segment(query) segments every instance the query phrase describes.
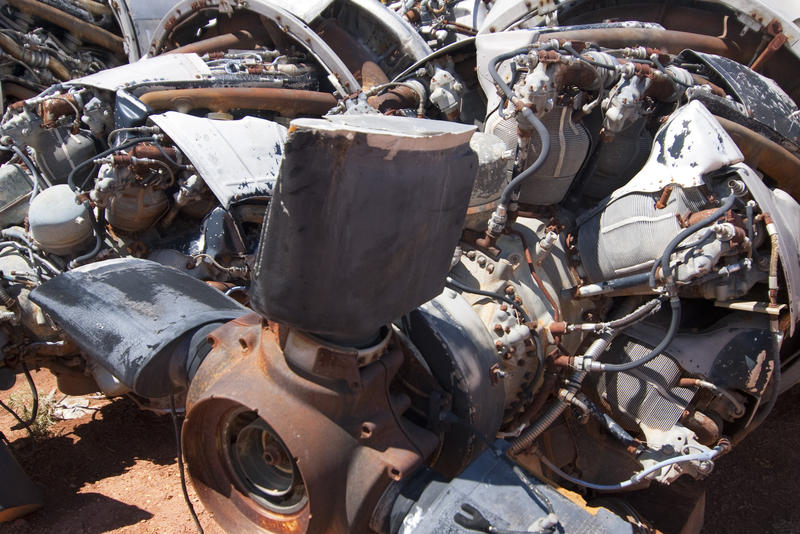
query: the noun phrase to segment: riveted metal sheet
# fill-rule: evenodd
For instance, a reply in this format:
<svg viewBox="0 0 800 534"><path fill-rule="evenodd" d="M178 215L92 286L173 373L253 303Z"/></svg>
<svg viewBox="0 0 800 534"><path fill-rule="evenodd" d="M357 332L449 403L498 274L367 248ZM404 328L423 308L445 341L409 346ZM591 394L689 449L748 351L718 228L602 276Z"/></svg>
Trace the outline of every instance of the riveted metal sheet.
<svg viewBox="0 0 800 534"><path fill-rule="evenodd" d="M259 195L271 195L280 166L287 134L286 128L274 122L253 117L247 117L233 121L223 121L197 117L177 112L169 112L150 117L172 140L192 163L197 171L221 203L226 208L236 201L247 197Z"/></svg>

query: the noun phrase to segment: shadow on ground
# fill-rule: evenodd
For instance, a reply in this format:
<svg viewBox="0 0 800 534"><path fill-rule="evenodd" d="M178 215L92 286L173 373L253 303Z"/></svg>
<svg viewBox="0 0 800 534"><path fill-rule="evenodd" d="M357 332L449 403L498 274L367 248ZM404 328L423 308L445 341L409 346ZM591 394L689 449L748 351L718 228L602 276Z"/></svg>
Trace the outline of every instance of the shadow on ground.
<svg viewBox="0 0 800 534"><path fill-rule="evenodd" d="M46 514L39 512L3 527L3 533L48 532L48 517L75 516L69 520L68 532L99 533L138 523L153 517L150 512L97 493L77 493L84 485L123 474L140 459L158 465L171 465L176 463L174 436L170 417L140 410L133 401L123 398L110 403L99 409L89 421L80 421L71 429L60 435L35 440L29 437L17 439L13 444L14 454L31 478L44 490ZM59 533L65 532L64 524L60 521Z"/></svg>

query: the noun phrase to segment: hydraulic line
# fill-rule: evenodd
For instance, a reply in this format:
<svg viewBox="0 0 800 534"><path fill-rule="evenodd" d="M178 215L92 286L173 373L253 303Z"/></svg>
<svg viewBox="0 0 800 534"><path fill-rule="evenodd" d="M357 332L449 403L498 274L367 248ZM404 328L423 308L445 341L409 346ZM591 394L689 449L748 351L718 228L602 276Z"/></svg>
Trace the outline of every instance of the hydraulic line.
<svg viewBox="0 0 800 534"><path fill-rule="evenodd" d="M629 370L645 364L649 362L661 354L672 341L676 334L680 325L681 313L680 297L673 296L669 298L672 314L670 324L666 334L659 344L646 355L636 360L619 364L612 364L599 362L585 355L575 359L576 367L583 368L588 371L615 372L620 372Z"/></svg>
<svg viewBox="0 0 800 534"><path fill-rule="evenodd" d="M737 417L741 417L746 411L744 404L731 393L706 380L695 378L680 378L679 385L683 387L696 387L708 390L715 395L723 397L733 405L735 409L734 415Z"/></svg>
<svg viewBox="0 0 800 534"><path fill-rule="evenodd" d="M508 453L512 455L517 454L529 448L542 433L557 420L569 403L559 396L540 418L525 429L520 435L511 442ZM598 357L607 349L613 338L614 334L610 332L605 332L592 343L586 351L585 356L593 359ZM586 371L575 371L569 379L566 390L573 394L578 391L586 375Z"/></svg>
<svg viewBox="0 0 800 534"><path fill-rule="evenodd" d="M632 312L620 318L608 322L600 323L583 323L573 324L563 323L551 325L551 333L556 328L560 329L566 332L582 331L599 332L609 330L621 330L657 312L661 306L661 301L658 297L647 302L636 309Z"/></svg>
<svg viewBox="0 0 800 534"><path fill-rule="evenodd" d="M616 484L597 484L579 479L567 474L550 461L550 460L539 451L535 451L543 464L560 477L577 485L600 491L618 491L638 484L644 480L650 474L658 471L665 467L693 461L712 461L725 452L726 452L730 445L726 442L720 444L709 450L704 452L679 456L667 459L657 463L635 474L629 479Z"/></svg>

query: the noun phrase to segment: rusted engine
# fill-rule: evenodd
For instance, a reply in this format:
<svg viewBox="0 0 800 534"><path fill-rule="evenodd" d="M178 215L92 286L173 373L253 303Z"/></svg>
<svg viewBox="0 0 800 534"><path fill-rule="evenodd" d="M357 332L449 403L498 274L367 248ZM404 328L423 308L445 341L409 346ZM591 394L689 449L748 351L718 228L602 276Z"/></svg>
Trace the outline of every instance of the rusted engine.
<svg viewBox="0 0 800 534"><path fill-rule="evenodd" d="M151 57L53 87L8 109L1 125L7 162L0 172L10 191L0 215L6 222L0 266L7 278L3 373L32 364L54 369L64 389L131 396L148 409L186 401L182 443L193 485L218 522L230 532L620 532L698 530L696 509L665 515L650 496L680 479L703 479L724 454L766 419L779 394L797 381L800 245L798 86L781 71L799 61L789 36L798 27L777 10L762 6L775 21L764 25L726 2L668 7L650 3L563 2L532 7L522 2L378 2L337 0L292 7L285 2L183 2L165 11L146 48Z"/></svg>

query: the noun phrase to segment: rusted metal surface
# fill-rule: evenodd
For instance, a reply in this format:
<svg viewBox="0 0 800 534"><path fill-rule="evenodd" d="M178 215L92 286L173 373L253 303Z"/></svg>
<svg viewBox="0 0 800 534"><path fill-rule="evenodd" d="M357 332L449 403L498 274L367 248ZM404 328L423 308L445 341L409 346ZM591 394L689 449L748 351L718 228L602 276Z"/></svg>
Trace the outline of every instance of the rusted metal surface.
<svg viewBox="0 0 800 534"><path fill-rule="evenodd" d="M727 132L743 153L748 164L761 170L777 182L780 188L792 195L796 200L800 200L800 159L778 144L742 125L719 116L714 117Z"/></svg>
<svg viewBox="0 0 800 534"><path fill-rule="evenodd" d="M225 112L238 109L275 111L287 116L306 115L323 115L337 104L337 99L329 93L279 88L203 88L157 91L141 95L140 100L154 110L175 110L185 112L196 109L206 109L216 112Z"/></svg>
<svg viewBox="0 0 800 534"><path fill-rule="evenodd" d="M615 48L622 48L633 45L658 47L672 54L678 54L685 49L689 48L733 58L738 58L741 54L736 44L717 37L679 31L642 28L605 28L601 29L569 30L545 33L540 36L540 41L554 38L592 42L604 47Z"/></svg>
<svg viewBox="0 0 800 534"><path fill-rule="evenodd" d="M175 48L164 53L166 54L189 53L194 53L201 55L212 52L225 51L231 49L250 49L254 47L256 42L252 34L245 30L239 30L234 32L223 34Z"/></svg>
<svg viewBox="0 0 800 534"><path fill-rule="evenodd" d="M788 42L788 37L783 33L781 25L777 20L774 19L767 25L766 30L773 37L767 45L752 64L751 69L758 72L768 60Z"/></svg>
<svg viewBox="0 0 800 534"><path fill-rule="evenodd" d="M347 67L361 84L362 89L366 91L373 87L386 83L390 80L374 59L373 55L352 35L344 30L335 19L327 19L317 28L317 32L322 38L339 56Z"/></svg>
<svg viewBox="0 0 800 534"><path fill-rule="evenodd" d="M241 16L244 21L258 21L266 32L280 44L290 45L292 41L315 57L323 67L331 76L330 81L341 95L348 95L356 91L361 86L341 59L312 29L290 12L276 5L260 0L253 0L232 5L223 0L206 0L200 3L187 0L182 0L174 5L170 11L164 16L153 34L149 48L150 54L157 55L172 47L173 32L189 23L191 18L201 11L228 13L219 19L224 25L226 20ZM246 27L252 33L253 27ZM235 31L234 27L225 31Z"/></svg>
<svg viewBox="0 0 800 534"><path fill-rule="evenodd" d="M23 48L13 39L7 35L0 33L0 46L3 50L14 58L24 63L29 63L35 65L42 61L46 62L46 67L59 79L63 81L70 80L73 76L69 69L58 59L46 53L41 53L41 57L35 56L33 52Z"/></svg>
<svg viewBox="0 0 800 534"><path fill-rule="evenodd" d="M74 95L67 93L68 94L53 96L41 102L38 107L38 113L42 120L43 127L53 127L57 120L69 114L75 114L77 107Z"/></svg>
<svg viewBox="0 0 800 534"><path fill-rule="evenodd" d="M178 156L177 151L174 147L158 147L150 143L139 143L133 147L131 153L132 157L143 158L157 159L166 163L176 160Z"/></svg>
<svg viewBox="0 0 800 534"><path fill-rule="evenodd" d="M403 354L394 338L380 359L357 370L358 387L346 381L296 373L286 360L291 360L291 342L287 343L287 355L280 349L278 334L256 314L250 314L225 325L208 336L214 346L192 383L187 399L187 415L183 435L184 449L190 473L199 496L224 529L233 532L268 532L331 533L366 532L373 511L385 488L393 481L405 478L436 448L437 440L433 435L403 419L402 413L408 405L408 399L390 395L387 388L403 363ZM228 446L224 441L226 427L233 413L243 408L256 411L280 438L296 462L308 498L300 509L284 514L268 509L246 491L244 483L234 475L220 452Z"/></svg>
<svg viewBox="0 0 800 534"><path fill-rule="evenodd" d="M40 18L65 29L76 37L89 43L101 46L120 56L124 55L123 39L108 31L83 21L56 8L35 0L8 0L8 4L23 12Z"/></svg>

